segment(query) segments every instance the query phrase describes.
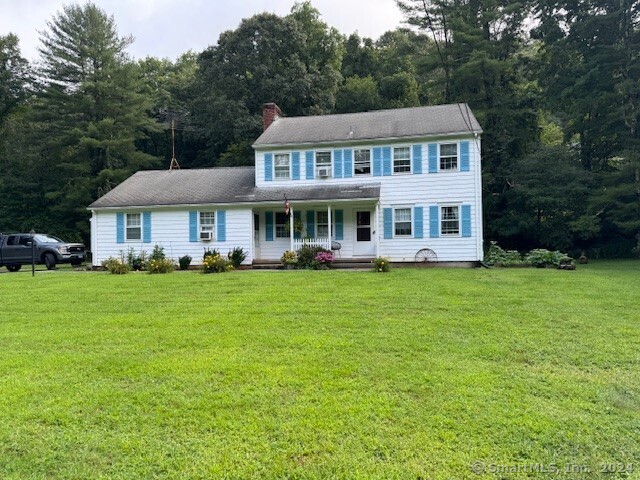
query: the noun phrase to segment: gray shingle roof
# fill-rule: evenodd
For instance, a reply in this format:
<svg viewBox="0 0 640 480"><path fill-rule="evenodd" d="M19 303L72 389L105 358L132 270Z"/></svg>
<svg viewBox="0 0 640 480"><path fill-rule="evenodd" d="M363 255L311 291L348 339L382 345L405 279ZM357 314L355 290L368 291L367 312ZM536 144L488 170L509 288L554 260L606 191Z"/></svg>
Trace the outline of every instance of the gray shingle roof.
<svg viewBox="0 0 640 480"><path fill-rule="evenodd" d="M88 208L105 208L186 205L277 202L284 201L285 195L291 201L374 199L379 197L380 184L354 185L271 187L259 188L255 186L255 167L230 167L224 168L147 171L137 172L112 190L91 204Z"/></svg>
<svg viewBox="0 0 640 480"><path fill-rule="evenodd" d="M412 137L419 137L463 133L481 133L482 129L467 104L441 105L365 112L359 113L298 117L279 117L255 142L253 147L262 147L283 145L312 144Z"/></svg>

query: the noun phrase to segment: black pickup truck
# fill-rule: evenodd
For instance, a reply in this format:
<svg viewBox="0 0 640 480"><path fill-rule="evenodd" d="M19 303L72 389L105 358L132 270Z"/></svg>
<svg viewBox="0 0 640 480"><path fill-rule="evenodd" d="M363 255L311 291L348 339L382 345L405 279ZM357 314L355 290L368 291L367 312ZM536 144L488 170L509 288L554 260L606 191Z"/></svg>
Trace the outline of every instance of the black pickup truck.
<svg viewBox="0 0 640 480"><path fill-rule="evenodd" d="M35 234L33 238L33 252L36 263L45 265L47 269L51 270L59 263L69 263L73 265L80 265L85 259L85 246L80 243L67 243L60 239L51 235ZM0 267L4 266L11 272L17 272L23 265L32 264L32 238L30 234L19 233L5 235L0 233Z"/></svg>

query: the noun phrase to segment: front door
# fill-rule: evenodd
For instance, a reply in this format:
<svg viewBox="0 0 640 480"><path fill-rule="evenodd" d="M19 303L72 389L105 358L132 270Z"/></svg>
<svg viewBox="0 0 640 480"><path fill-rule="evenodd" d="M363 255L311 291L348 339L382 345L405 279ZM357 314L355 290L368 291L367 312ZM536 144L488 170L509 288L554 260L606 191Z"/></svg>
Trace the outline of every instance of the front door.
<svg viewBox="0 0 640 480"><path fill-rule="evenodd" d="M362 256L373 257L375 253L374 231L373 212L369 210L357 210L354 214L355 235L354 250L353 252L354 256Z"/></svg>

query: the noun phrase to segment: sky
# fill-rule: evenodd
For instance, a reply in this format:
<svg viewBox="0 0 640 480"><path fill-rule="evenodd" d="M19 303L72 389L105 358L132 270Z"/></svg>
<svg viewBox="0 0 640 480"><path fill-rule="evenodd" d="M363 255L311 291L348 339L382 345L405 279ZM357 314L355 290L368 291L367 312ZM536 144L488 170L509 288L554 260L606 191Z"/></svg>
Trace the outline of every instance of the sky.
<svg viewBox="0 0 640 480"><path fill-rule="evenodd" d="M295 0L92 0L95 4L114 17L120 36L131 35L136 39L127 51L137 59L150 56L174 59L189 50L199 52L216 43L221 32L237 28L243 18L247 18L257 13L270 12L282 16L290 12ZM319 10L323 21L346 35L357 31L362 36L376 39L385 32L402 25L403 18L394 0L311 0L314 7ZM73 2L61 0L0 0L0 36L12 32L19 36L21 54L31 61L38 59L39 33L47 28L47 23L65 5Z"/></svg>

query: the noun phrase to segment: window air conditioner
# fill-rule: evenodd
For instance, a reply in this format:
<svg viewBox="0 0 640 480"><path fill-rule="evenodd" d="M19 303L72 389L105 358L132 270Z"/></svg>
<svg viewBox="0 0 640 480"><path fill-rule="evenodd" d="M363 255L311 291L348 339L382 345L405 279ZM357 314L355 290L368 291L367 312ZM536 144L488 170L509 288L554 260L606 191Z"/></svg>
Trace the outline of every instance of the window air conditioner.
<svg viewBox="0 0 640 480"><path fill-rule="evenodd" d="M212 239L212 233L214 232L208 231L201 231L200 234L200 240L207 241L211 241Z"/></svg>
<svg viewBox="0 0 640 480"><path fill-rule="evenodd" d="M318 177L325 178L329 177L331 175L331 171L330 167L321 167L317 169L317 173Z"/></svg>

